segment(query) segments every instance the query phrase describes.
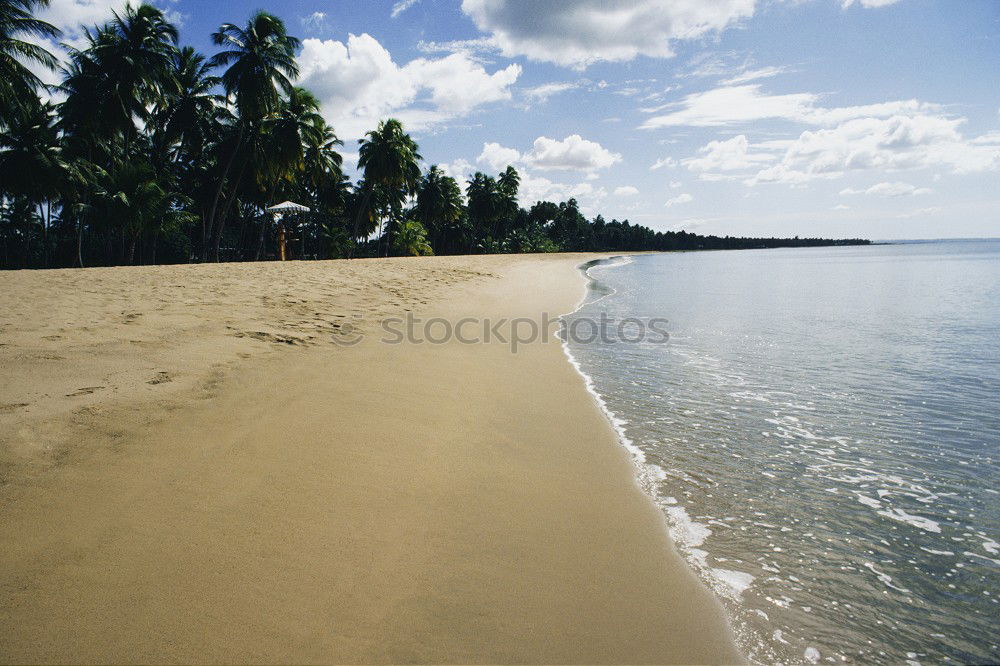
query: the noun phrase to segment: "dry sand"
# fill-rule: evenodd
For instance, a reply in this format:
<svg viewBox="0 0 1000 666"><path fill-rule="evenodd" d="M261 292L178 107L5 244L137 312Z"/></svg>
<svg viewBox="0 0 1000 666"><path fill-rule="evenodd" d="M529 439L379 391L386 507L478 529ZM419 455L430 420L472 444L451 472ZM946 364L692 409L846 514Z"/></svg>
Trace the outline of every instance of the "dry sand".
<svg viewBox="0 0 1000 666"><path fill-rule="evenodd" d="M675 554L663 527L663 517L635 485L630 461L555 340L526 345L513 355L508 344L384 344L377 323L383 316L534 317L570 312L582 296L581 255L554 255L267 263L0 273L0 662L731 662L741 660L719 606ZM359 345L337 345L352 337L346 321L367 333Z"/></svg>

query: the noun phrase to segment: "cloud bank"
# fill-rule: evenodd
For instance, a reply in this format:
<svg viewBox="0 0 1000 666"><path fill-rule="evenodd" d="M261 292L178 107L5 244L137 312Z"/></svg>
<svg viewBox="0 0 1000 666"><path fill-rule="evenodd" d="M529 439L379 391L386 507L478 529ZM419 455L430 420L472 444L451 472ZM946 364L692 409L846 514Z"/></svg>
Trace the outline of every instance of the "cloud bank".
<svg viewBox="0 0 1000 666"><path fill-rule="evenodd" d="M466 116L481 106L511 99L511 87L522 73L520 65L512 64L491 73L464 53L453 53L440 58L418 58L402 65L396 63L389 52L373 36L351 34L346 43L334 40L305 39L298 60L301 72L298 83L312 90L322 102L324 113L342 138L352 139L375 127L379 120L391 116L398 117L409 129L419 131Z"/></svg>

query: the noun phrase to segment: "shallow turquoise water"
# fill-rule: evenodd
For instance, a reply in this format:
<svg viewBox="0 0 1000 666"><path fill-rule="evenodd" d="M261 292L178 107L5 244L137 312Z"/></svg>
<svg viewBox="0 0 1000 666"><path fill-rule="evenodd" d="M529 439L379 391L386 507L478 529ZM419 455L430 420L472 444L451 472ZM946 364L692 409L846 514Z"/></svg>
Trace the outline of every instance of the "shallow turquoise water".
<svg viewBox="0 0 1000 666"><path fill-rule="evenodd" d="M591 380L636 456L639 481L664 510L679 549L726 603L745 652L762 662L999 662L1000 495L1000 241L956 241L864 247L685 253L637 256L627 262L593 267L590 301L566 321L660 317L668 319L669 341L569 340L569 351Z"/></svg>

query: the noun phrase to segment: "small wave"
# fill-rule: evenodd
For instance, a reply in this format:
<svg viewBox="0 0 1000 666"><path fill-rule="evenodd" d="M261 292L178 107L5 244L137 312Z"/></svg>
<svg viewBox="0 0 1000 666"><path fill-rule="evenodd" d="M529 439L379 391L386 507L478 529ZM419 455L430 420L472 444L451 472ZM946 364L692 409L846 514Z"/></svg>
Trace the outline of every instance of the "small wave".
<svg viewBox="0 0 1000 666"><path fill-rule="evenodd" d="M941 529L939 523L928 518L911 514L899 508L895 508L890 510L881 510L877 512L880 515L918 528L933 533L940 533Z"/></svg>
<svg viewBox="0 0 1000 666"><path fill-rule="evenodd" d="M732 589L736 596L740 595L751 586L755 578L751 574L744 572L719 568L715 568L710 571L713 576Z"/></svg>

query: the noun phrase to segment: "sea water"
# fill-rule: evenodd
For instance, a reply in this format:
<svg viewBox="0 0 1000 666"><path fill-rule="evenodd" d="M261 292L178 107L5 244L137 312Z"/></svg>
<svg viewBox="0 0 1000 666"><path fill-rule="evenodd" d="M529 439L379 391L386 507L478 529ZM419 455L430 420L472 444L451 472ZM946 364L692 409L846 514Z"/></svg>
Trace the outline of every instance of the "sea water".
<svg viewBox="0 0 1000 666"><path fill-rule="evenodd" d="M638 481L662 509L679 551L725 604L742 649L753 661L804 663L1000 662L1000 473L1000 241L985 240L822 248L677 253L639 256L590 267L591 291L583 305L564 322L608 320L666 318L669 341L652 334L636 343L638 324L624 337L571 335L566 347L635 458Z"/></svg>

